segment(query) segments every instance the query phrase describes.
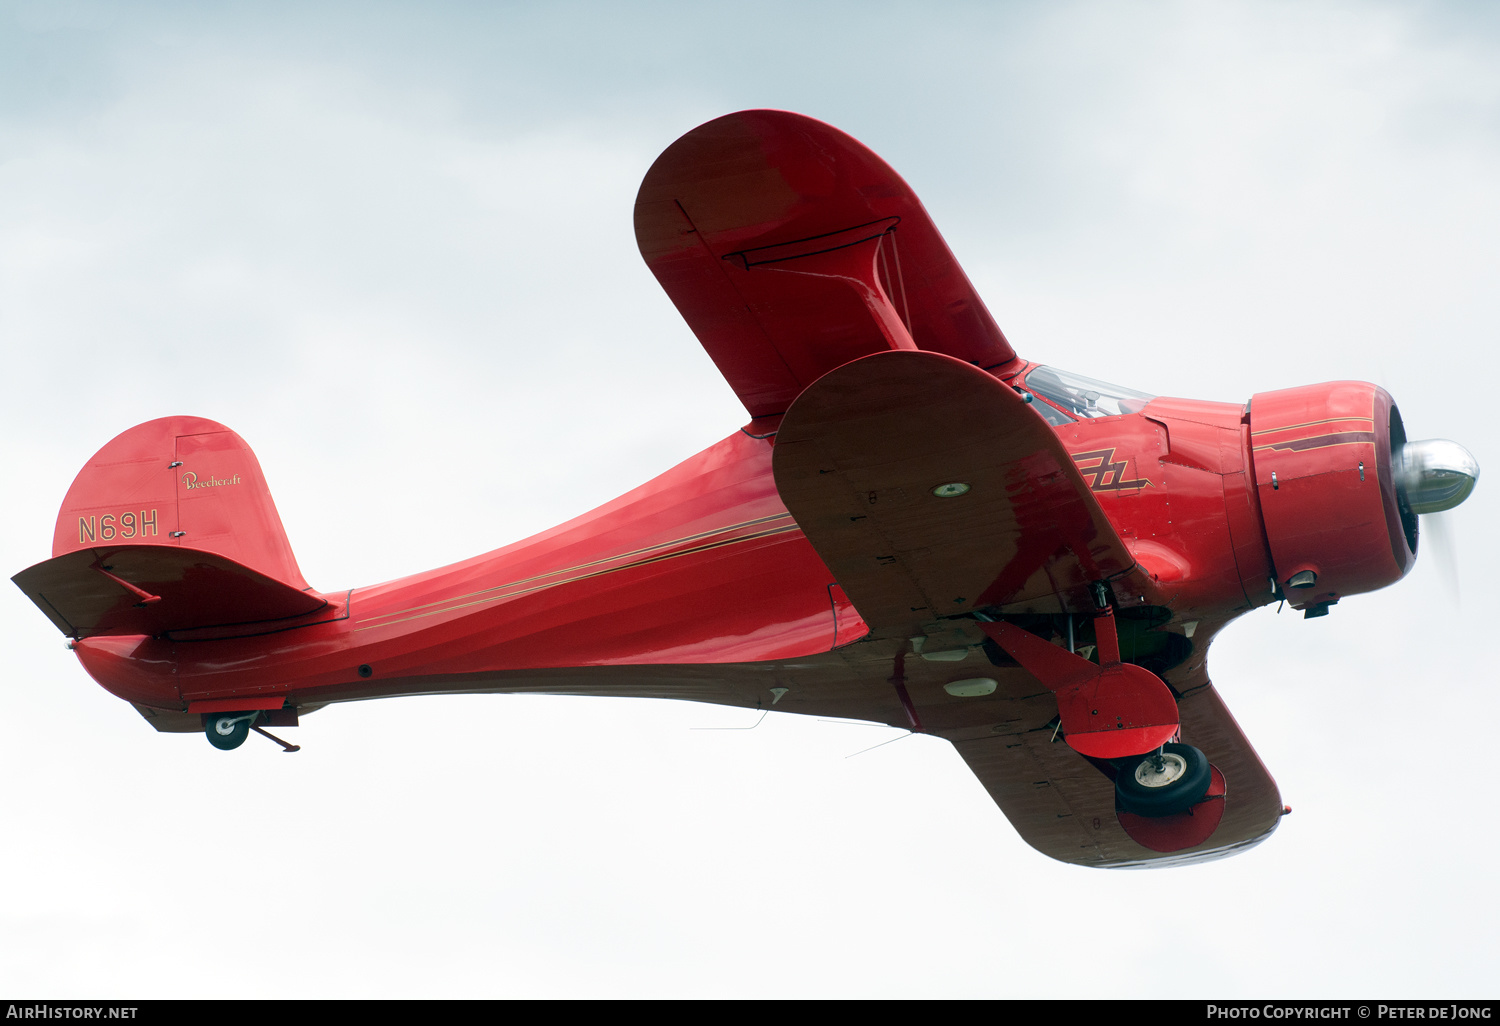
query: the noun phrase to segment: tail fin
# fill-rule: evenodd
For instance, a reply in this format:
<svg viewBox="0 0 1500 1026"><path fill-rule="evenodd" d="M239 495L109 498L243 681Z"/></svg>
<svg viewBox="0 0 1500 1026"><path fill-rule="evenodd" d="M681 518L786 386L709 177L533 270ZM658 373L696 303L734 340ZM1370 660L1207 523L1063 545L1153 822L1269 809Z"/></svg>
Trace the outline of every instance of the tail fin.
<svg viewBox="0 0 1500 1026"><path fill-rule="evenodd" d="M137 544L178 545L218 554L301 591L308 588L294 557L256 457L239 435L214 421L191 417L168 417L133 427L106 444L81 470L64 499L55 530L52 556L103 545Z"/></svg>
<svg viewBox="0 0 1500 1026"><path fill-rule="evenodd" d="M167 630L304 615L326 604L307 584L299 570L255 455L238 435L212 420L171 416L134 427L107 443L81 470L64 499L54 532L53 558L18 574L14 580L63 631L76 637L99 633L158 633Z"/></svg>

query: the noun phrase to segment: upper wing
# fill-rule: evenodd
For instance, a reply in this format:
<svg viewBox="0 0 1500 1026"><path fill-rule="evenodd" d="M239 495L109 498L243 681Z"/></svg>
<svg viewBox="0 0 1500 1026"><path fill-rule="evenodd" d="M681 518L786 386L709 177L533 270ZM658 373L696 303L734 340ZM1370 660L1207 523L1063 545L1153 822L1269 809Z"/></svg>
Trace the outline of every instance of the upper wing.
<svg viewBox="0 0 1500 1026"><path fill-rule="evenodd" d="M851 137L815 119L781 111L751 110L719 118L687 133L658 157L642 183L635 207L636 236L646 262L754 418L783 414L802 391L824 373L859 356L890 349L924 348L989 369L1015 360L1014 353L909 187L885 162Z"/></svg>
<svg viewBox="0 0 1500 1026"><path fill-rule="evenodd" d="M823 376L797 399L780 426L773 452L775 481L784 503L873 632L902 637L920 633L920 624L990 606L1017 612L1093 609L1087 584L1127 573L1135 562L1093 497L1056 434L1016 391L982 370L948 356L922 352L887 352L858 359ZM942 496L933 489L950 483L967 486L962 495Z"/></svg>

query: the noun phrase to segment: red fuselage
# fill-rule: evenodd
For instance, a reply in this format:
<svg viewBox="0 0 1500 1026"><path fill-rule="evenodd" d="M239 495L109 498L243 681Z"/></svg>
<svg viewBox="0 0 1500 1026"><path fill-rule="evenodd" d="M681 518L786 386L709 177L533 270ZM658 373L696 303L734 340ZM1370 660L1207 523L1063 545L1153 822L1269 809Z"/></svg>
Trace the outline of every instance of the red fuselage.
<svg viewBox="0 0 1500 1026"><path fill-rule="evenodd" d="M547 532L461 563L384 584L324 595L331 608L269 630L264 626L174 632L170 637L105 636L82 639L75 648L90 673L110 691L139 705L178 712L195 703L257 698L254 707L305 706L384 695L458 691L547 690L546 681L525 672L561 668L757 664L795 678L785 663L853 645L868 631L779 499L770 471L773 439L740 431L621 498ZM1141 566L1127 582L1137 602L1172 609L1174 622L1202 624L1199 646L1234 615L1273 600L1272 571L1250 457L1250 429L1242 406L1157 398L1138 413L1079 421L1056 428L1094 494Z"/></svg>

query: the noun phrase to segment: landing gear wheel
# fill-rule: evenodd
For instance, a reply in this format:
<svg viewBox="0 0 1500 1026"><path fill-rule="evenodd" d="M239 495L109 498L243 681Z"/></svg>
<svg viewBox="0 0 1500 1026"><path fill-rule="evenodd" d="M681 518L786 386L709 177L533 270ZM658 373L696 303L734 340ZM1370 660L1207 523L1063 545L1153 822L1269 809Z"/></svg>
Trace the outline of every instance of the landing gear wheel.
<svg viewBox="0 0 1500 1026"><path fill-rule="evenodd" d="M251 725L257 714L227 712L204 715L205 733L210 743L216 748L222 750L231 750L240 746L247 739Z"/></svg>
<svg viewBox="0 0 1500 1026"><path fill-rule="evenodd" d="M1123 811L1146 817L1164 817L1184 812L1202 800L1211 782L1211 770L1208 760L1201 751L1189 745L1168 743L1159 751L1123 760L1117 764L1116 797Z"/></svg>

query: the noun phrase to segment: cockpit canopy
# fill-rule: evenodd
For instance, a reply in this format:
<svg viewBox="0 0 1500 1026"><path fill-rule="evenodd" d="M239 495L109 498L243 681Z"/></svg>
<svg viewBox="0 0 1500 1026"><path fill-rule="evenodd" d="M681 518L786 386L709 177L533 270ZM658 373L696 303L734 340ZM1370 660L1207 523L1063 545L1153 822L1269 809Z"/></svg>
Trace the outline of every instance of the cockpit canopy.
<svg viewBox="0 0 1500 1026"><path fill-rule="evenodd" d="M1025 376L1025 387L1046 402L1037 408L1053 424L1065 423L1072 419L1090 419L1136 413L1155 397L1149 394L1047 366L1037 366ZM1059 411L1067 416L1058 416Z"/></svg>

